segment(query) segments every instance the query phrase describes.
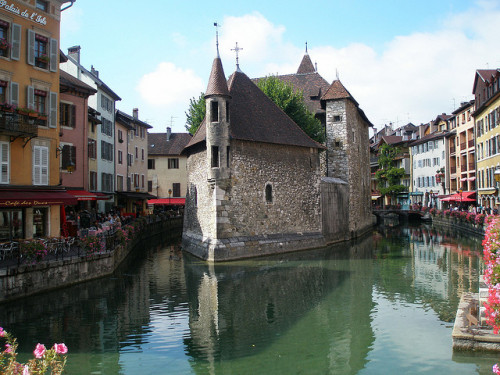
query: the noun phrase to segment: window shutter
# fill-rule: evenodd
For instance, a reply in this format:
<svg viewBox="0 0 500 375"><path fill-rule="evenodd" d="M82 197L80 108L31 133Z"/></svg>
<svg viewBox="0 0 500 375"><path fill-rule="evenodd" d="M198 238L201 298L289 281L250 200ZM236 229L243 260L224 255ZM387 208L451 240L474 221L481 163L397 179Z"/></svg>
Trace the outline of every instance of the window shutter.
<svg viewBox="0 0 500 375"><path fill-rule="evenodd" d="M34 87L32 86L27 86L27 107L30 109L34 109Z"/></svg>
<svg viewBox="0 0 500 375"><path fill-rule="evenodd" d="M71 127L76 128L76 106L74 105L72 105L69 107L70 111L70 119L69 117L70 125Z"/></svg>
<svg viewBox="0 0 500 375"><path fill-rule="evenodd" d="M62 149L62 151L61 156L62 154L61 161L61 168L64 170L66 170L69 164L70 156L70 146L68 145L64 145Z"/></svg>
<svg viewBox="0 0 500 375"><path fill-rule="evenodd" d="M19 84L15 82L10 82L10 104L17 106L19 105Z"/></svg>
<svg viewBox="0 0 500 375"><path fill-rule="evenodd" d="M34 146L33 151L33 185L40 185L41 157L40 147L36 146Z"/></svg>
<svg viewBox="0 0 500 375"><path fill-rule="evenodd" d="M27 36L28 40L27 45L27 63L34 66L35 62L35 34L33 30L29 29L26 31L28 32Z"/></svg>
<svg viewBox="0 0 500 375"><path fill-rule="evenodd" d="M41 184L44 185L48 185L48 173L49 161L48 148L46 147L41 147Z"/></svg>
<svg viewBox="0 0 500 375"><path fill-rule="evenodd" d="M57 126L57 113L58 101L58 97L56 92L50 92L49 111L49 127L54 128L58 127Z"/></svg>
<svg viewBox="0 0 500 375"><path fill-rule="evenodd" d="M18 60L20 59L21 37L21 26L17 24L12 24L12 36L11 45L12 43L11 52L11 59L14 60Z"/></svg>
<svg viewBox="0 0 500 375"><path fill-rule="evenodd" d="M73 164L73 168L76 170L77 163L76 162L76 146L71 146L70 160L71 160Z"/></svg>
<svg viewBox="0 0 500 375"><path fill-rule="evenodd" d="M50 41L50 67L49 67L51 72L55 72L57 71L58 63L58 41L55 39L51 38Z"/></svg>
<svg viewBox="0 0 500 375"><path fill-rule="evenodd" d="M0 142L0 183L4 184L8 184L9 182L9 143L5 142Z"/></svg>

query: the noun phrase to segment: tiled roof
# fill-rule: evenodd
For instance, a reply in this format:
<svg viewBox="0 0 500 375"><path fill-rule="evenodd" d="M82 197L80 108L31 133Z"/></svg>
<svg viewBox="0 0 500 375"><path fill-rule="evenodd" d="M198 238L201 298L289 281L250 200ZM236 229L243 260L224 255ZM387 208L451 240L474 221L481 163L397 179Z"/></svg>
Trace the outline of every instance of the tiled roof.
<svg viewBox="0 0 500 375"><path fill-rule="evenodd" d="M60 69L60 92L64 92L69 89L82 93L88 96L95 94L98 91L93 88L75 77L72 76L68 73Z"/></svg>
<svg viewBox="0 0 500 375"><path fill-rule="evenodd" d="M446 131L442 131L440 132L436 132L428 134L421 138L410 143L409 145L410 147L424 143L425 143L431 140L443 138L449 134L450 133Z"/></svg>
<svg viewBox="0 0 500 375"><path fill-rule="evenodd" d="M304 74L311 73L315 73L315 68L308 54L306 53L303 58L299 67L297 71L297 74Z"/></svg>
<svg viewBox="0 0 500 375"><path fill-rule="evenodd" d="M182 151L192 138L192 136L188 133L171 133L168 142L167 139L167 133L148 133L148 155L180 155Z"/></svg>
<svg viewBox="0 0 500 375"><path fill-rule="evenodd" d="M321 98L321 100L330 100L345 99L349 99L353 101L357 106L358 104L352 96L339 80L338 79L334 81L333 81L329 88L328 89Z"/></svg>
<svg viewBox="0 0 500 375"><path fill-rule="evenodd" d="M133 124L136 124L148 129L152 128L152 126L138 119L135 119L134 117L127 114L119 110L116 110L116 121L118 121L124 124L129 127L132 127Z"/></svg>
<svg viewBox="0 0 500 375"><path fill-rule="evenodd" d="M242 72L237 71L231 75L228 82L229 88L229 94L232 98L230 106L230 135L232 139L307 147L320 148L325 148L307 136L305 132L296 124ZM194 136L186 147L190 147L205 140L206 128L204 120Z"/></svg>
<svg viewBox="0 0 500 375"><path fill-rule="evenodd" d="M205 97L212 95L222 95L229 96L228 88L221 60L219 57L214 59L210 76L206 92L205 93Z"/></svg>

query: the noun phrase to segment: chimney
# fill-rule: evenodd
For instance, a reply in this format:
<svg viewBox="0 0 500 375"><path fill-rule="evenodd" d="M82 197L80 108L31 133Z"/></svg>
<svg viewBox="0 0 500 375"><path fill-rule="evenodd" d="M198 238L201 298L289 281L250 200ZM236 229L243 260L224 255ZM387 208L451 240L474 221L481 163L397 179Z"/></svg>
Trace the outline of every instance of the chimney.
<svg viewBox="0 0 500 375"><path fill-rule="evenodd" d="M138 108L134 108L133 111L133 118L136 120L140 119L139 118L139 110Z"/></svg>
<svg viewBox="0 0 500 375"><path fill-rule="evenodd" d="M99 78L99 73L98 71L94 69L93 65L91 65L91 73L97 78Z"/></svg>
<svg viewBox="0 0 500 375"><path fill-rule="evenodd" d="M167 127L166 136L166 140L169 141L171 136L171 128L169 127Z"/></svg>
<svg viewBox="0 0 500 375"><path fill-rule="evenodd" d="M68 50L68 55L74 59L79 65L80 63L80 52L81 48L78 44L78 46L69 47Z"/></svg>

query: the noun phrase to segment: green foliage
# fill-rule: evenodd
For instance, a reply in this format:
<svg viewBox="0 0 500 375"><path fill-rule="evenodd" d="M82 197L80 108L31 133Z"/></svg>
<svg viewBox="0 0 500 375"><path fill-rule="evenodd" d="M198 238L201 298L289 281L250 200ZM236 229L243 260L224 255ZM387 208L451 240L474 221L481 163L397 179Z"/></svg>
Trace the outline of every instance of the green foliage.
<svg viewBox="0 0 500 375"><path fill-rule="evenodd" d="M399 168L395 167L395 159L401 149L385 144L380 147L378 158L379 168L375 174L378 184L378 188L381 194L393 196L401 192L406 191L406 187L400 183L405 174L404 168Z"/></svg>
<svg viewBox="0 0 500 375"><path fill-rule="evenodd" d="M273 76L269 76L259 80L258 87L278 106L310 137L316 141L322 143L325 139L324 131L319 120L315 118L314 114L309 111L304 103L303 94L300 90L295 91L292 85L290 85Z"/></svg>
<svg viewBox="0 0 500 375"><path fill-rule="evenodd" d="M186 122L185 127L191 135L194 135L199 127L205 116L206 108L204 94L205 93L201 93L198 99L194 97L190 99L190 103L189 108L187 112L185 112L186 116Z"/></svg>

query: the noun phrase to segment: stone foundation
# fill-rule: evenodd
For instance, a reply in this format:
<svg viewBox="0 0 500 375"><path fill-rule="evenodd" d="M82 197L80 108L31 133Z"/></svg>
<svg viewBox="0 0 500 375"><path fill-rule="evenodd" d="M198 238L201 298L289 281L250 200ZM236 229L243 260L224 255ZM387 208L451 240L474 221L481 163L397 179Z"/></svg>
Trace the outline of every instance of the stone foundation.
<svg viewBox="0 0 500 375"><path fill-rule="evenodd" d="M241 237L235 237L228 239L220 239L220 240L205 238L193 232L183 232L182 246L183 250L199 258L209 261L224 261L283 253L322 247L326 246L326 241L322 234L318 232L310 233L277 234Z"/></svg>
<svg viewBox="0 0 500 375"><path fill-rule="evenodd" d="M452 333L453 343L453 349L456 350L481 351L500 351L500 335L493 334L493 330L490 326L471 325L468 318L469 311L478 304L478 293L464 293L459 304Z"/></svg>

